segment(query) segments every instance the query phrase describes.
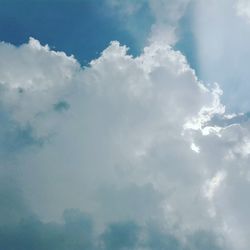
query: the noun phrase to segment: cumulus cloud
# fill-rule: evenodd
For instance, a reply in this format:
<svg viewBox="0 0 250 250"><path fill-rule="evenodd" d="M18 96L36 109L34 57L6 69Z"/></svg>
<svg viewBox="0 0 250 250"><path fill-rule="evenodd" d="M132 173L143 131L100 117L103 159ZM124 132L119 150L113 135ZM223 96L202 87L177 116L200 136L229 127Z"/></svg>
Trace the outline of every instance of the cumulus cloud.
<svg viewBox="0 0 250 250"><path fill-rule="evenodd" d="M249 126L247 120L243 125L235 124L220 124L213 121L218 117L225 117L225 107L220 103L221 90L216 84L210 88L206 86L198 79L182 54L161 42L155 42L148 46L140 56L132 57L127 52L127 47L113 41L98 59L91 61L88 67L82 68L75 59L61 52L56 52L32 38L29 42L19 47L4 43L0 44L0 56L1 108L1 117L4 117L1 130L1 172L13 178L13 186L10 181L0 183L0 192L6 195L1 211L5 217L11 213L15 216L12 222L6 221L2 223L0 243L6 248L10 238L24 235L16 242L25 249L32 249L38 241L40 249L48 249L52 243L55 247L50 249L95 249L191 249L230 249L245 250L250 246L246 236L250 229L247 220L248 203L243 194L250 188L248 164L249 152ZM4 149L6 140L10 135L13 139L8 141L9 148L13 147L23 138L20 146L14 151ZM71 206L87 213L82 215L78 210L63 211ZM27 238L30 231L30 245L22 240ZM60 217L64 211L64 220ZM63 238L64 242L56 242ZM14 156L11 160L7 155Z"/></svg>
<svg viewBox="0 0 250 250"><path fill-rule="evenodd" d="M17 48L10 44L2 43L0 47L1 53L0 65L1 65L0 75L1 93L1 108L7 117L13 124L17 123L22 131L29 127L32 128L36 127L35 133L38 138L46 135L46 128L54 124L44 124L39 127L45 115L49 116L53 109L57 110L61 108L64 100L64 95L69 94L67 89L72 81L73 75L81 68L73 57L68 57L62 52L54 52L49 50L48 46L42 46L37 40L30 38L29 43L21 46Z"/></svg>

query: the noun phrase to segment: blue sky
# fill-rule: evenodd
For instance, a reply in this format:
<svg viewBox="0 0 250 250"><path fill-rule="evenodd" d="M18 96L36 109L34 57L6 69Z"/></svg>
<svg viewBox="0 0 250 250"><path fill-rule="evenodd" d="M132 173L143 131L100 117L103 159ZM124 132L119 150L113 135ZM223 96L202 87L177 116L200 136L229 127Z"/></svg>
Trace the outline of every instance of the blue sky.
<svg viewBox="0 0 250 250"><path fill-rule="evenodd" d="M250 2L245 0L102 0L0 0L0 222L0 249L23 250L225 250L249 250L250 217L249 212L250 173L249 166L250 161L249 84Z"/></svg>
<svg viewBox="0 0 250 250"><path fill-rule="evenodd" d="M28 0L24 1L2 1L0 13L0 40L17 45L27 42L30 36L36 38L43 44L48 44L53 48L60 51L64 51L69 55L73 54L84 66L91 60L95 58L109 45L110 41L119 40L122 44L126 44L130 49L130 53L137 55L141 52L142 46L129 30L123 25L123 21L117 10L113 8L103 1L89 1L83 0L69 1L65 0L61 1L54 0L50 1L37 1ZM141 42L144 42L149 31L153 17L150 16L150 10L145 6L138 15L139 22L133 22L132 17L125 21L131 22L135 29L140 30Z"/></svg>
<svg viewBox="0 0 250 250"><path fill-rule="evenodd" d="M31 36L37 39L43 44L47 44L56 50L64 51L69 55L73 54L84 66L94 59L99 56L102 51L109 45L110 41L116 40L130 48L129 52L134 56L139 55L142 51L150 32L150 28L154 21L154 17L146 1L141 1L143 4L137 12L125 18L119 14L120 9L110 6L106 1L95 1L77 0L72 2L67 0L59 1L55 0L49 1L35 1L31 0L21 1L15 1L3 1L1 5L0 40L11 43L18 46L26 42ZM179 32L181 38L175 47L183 52L187 57L191 65L195 68L195 42L192 33L190 22L192 11L191 7L182 18L178 33Z"/></svg>

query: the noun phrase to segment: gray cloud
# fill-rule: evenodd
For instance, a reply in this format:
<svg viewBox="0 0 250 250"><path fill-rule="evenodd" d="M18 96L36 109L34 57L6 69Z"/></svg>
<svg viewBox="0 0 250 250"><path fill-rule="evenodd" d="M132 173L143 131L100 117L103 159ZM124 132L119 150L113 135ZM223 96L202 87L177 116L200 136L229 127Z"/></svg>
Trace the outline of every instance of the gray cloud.
<svg viewBox="0 0 250 250"><path fill-rule="evenodd" d="M163 250L167 249L178 250L194 250L203 249L218 250L222 249L216 236L209 232L201 231L188 236L184 243L173 235L167 233L166 230L162 231L158 226L150 224L142 227L131 221L113 223L107 226L101 234L95 233L93 221L91 217L75 209L69 209L64 211L63 217L64 219L63 223L47 223L41 222L36 216L31 216L24 218L17 224L0 225L0 245L1 249L21 250L30 250L34 249L41 250L57 250L66 249L79 250L104 249L111 250L128 249L132 250L141 249Z"/></svg>

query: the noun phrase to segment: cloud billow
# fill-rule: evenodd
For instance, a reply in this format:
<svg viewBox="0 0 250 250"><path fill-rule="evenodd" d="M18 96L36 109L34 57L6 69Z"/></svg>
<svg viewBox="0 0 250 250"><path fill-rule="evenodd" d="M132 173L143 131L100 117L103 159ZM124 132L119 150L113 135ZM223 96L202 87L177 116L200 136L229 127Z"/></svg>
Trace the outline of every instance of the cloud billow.
<svg viewBox="0 0 250 250"><path fill-rule="evenodd" d="M236 124L222 125L213 123L214 117L225 117L225 108L220 101L221 91L218 85L208 88L198 79L182 54L161 42L155 40L139 57L132 57L127 52L128 48L113 41L96 60L91 61L88 67L82 67L75 59L62 52L57 52L31 38L28 43L18 47L4 43L0 44L1 117L5 117L2 124L0 138L2 155L12 154L14 159L3 157L1 163L1 177L11 176L0 184L1 201L1 217L11 218L0 222L0 248L17 249L155 249L189 250L208 249L236 249L245 250L250 243L244 237L250 229L241 216L247 214L247 204L238 193L249 189L249 172L247 168L249 152L249 126ZM235 206L233 197L237 196L239 206ZM5 143L6 133L10 139ZM67 210L70 206L77 209Z"/></svg>

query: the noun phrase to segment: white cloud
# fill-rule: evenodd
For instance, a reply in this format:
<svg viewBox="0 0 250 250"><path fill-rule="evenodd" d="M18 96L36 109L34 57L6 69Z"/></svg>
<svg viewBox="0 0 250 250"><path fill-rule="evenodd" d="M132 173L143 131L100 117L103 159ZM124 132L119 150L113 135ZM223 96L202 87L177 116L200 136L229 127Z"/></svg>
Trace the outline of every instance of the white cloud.
<svg viewBox="0 0 250 250"><path fill-rule="evenodd" d="M190 147L194 152L199 153L200 152L200 148L194 143L192 142Z"/></svg>
<svg viewBox="0 0 250 250"><path fill-rule="evenodd" d="M30 38L29 43L23 45L18 48L10 44L1 43L0 50L1 57L0 60L0 81L1 87L4 91L1 92L1 101L3 106L10 115L12 120L19 123L24 127L28 124L35 125L35 132L38 137L46 135L49 132L44 128L51 125L43 123L43 116L50 116L49 112L53 110L53 105L55 105L68 95L73 84L73 79L80 69L80 65L78 63L73 57L69 57L64 53L51 51L48 46L42 46L37 40ZM48 119L45 123L49 123Z"/></svg>
<svg viewBox="0 0 250 250"><path fill-rule="evenodd" d="M239 249L246 250L250 243L242 241L249 230L248 222L243 220L242 213L246 216L248 203L245 196L240 194L250 188L248 178L249 126L232 125L225 127L219 127L212 124L211 119L214 115L224 115L224 107L220 102L220 88L209 89L199 81L181 53L162 43L156 42L145 48L143 54L135 58L127 54L127 48L113 41L99 58L91 62L89 67L81 68L75 59L67 56L63 53L50 50L48 46L43 46L32 38L29 43L18 47L3 43L0 44L0 64L4 65L0 71L1 90L3 110L9 116L9 126L13 123L23 126L31 126L35 138L50 138L40 147L32 146L24 152L20 152L15 163L19 170L19 176L25 196L33 210L45 220L56 220L65 208L76 207L92 213L100 228L106 223L122 220L133 220L142 224L152 220L170 228L179 237L184 237L193 231L203 229L222 234L234 244L241 242ZM63 101L70 106L65 112L57 112L54 105ZM234 226L237 226L237 236L232 236ZM238 207L231 197L236 197Z"/></svg>
<svg viewBox="0 0 250 250"><path fill-rule="evenodd" d="M209 200L213 199L214 196L217 188L219 188L219 187L225 178L226 177L226 173L223 171L218 171L214 177L213 177L209 180L207 182L204 186L204 194Z"/></svg>

